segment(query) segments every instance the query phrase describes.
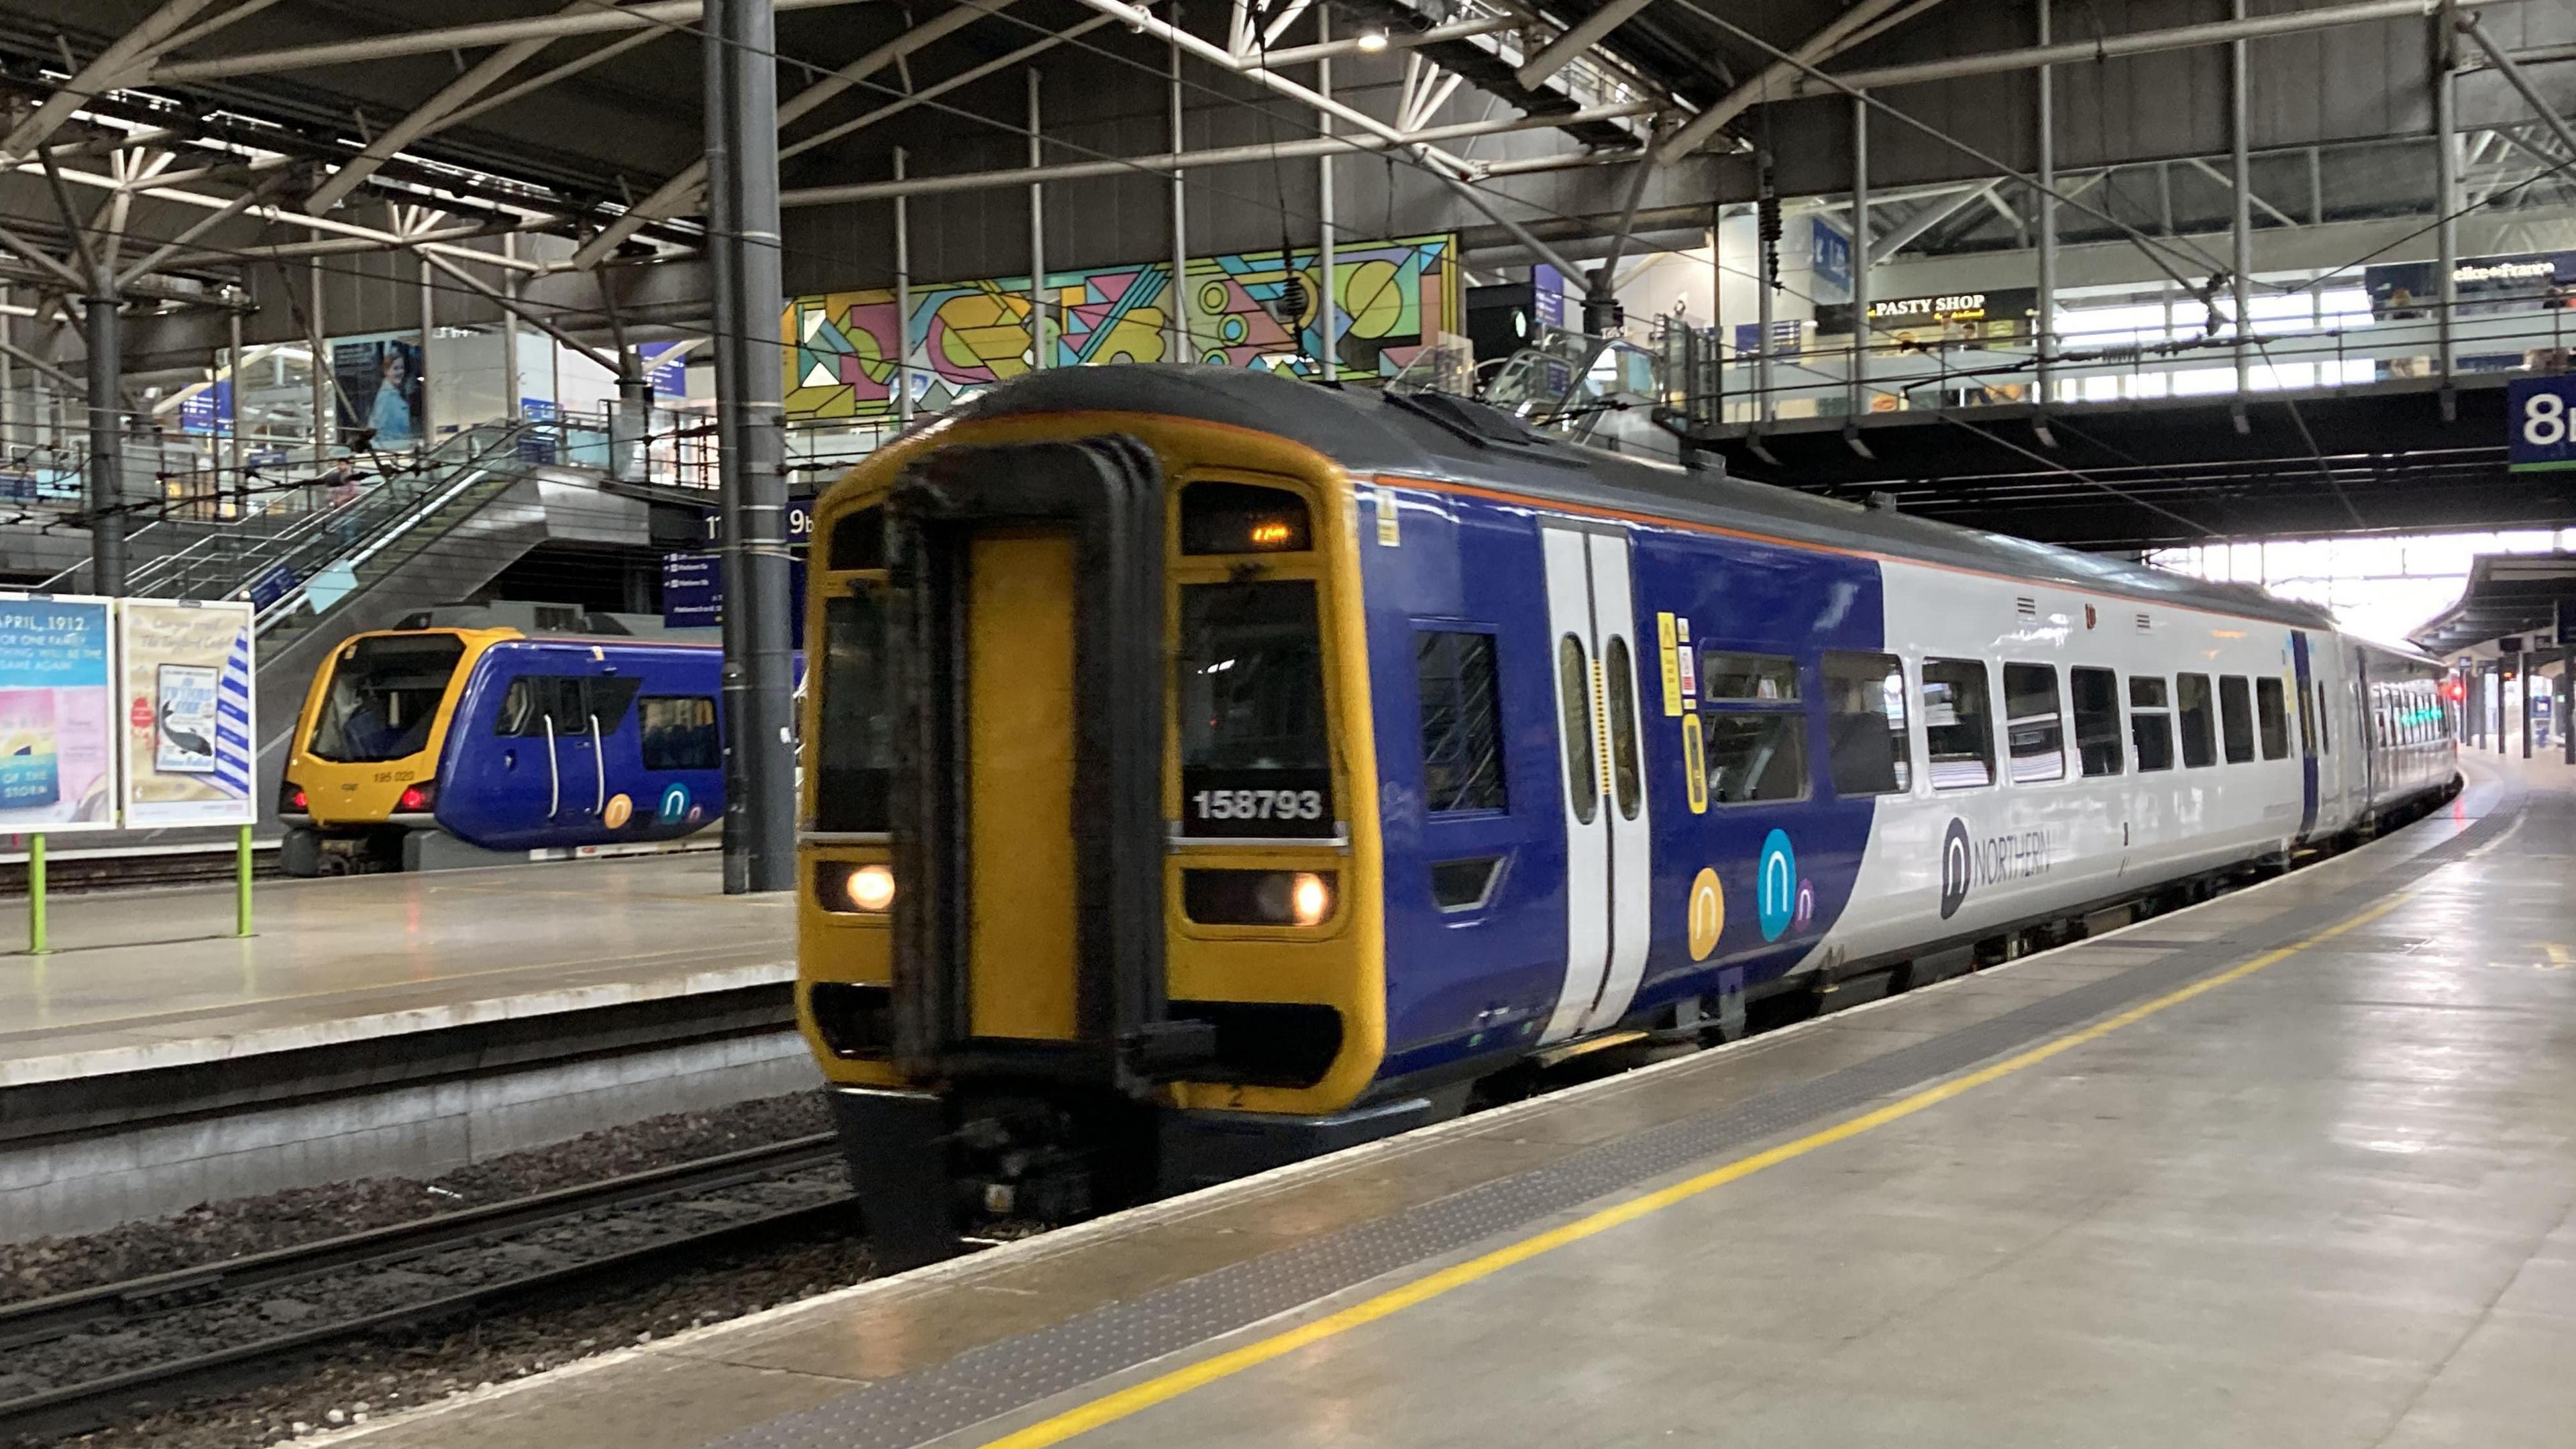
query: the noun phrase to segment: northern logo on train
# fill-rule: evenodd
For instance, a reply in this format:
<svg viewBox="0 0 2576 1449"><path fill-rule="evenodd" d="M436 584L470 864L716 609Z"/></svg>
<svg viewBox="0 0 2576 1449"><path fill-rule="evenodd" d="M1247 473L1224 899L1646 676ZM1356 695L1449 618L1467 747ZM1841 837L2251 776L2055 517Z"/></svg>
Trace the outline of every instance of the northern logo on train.
<svg viewBox="0 0 2576 1449"><path fill-rule="evenodd" d="M622 828L633 815L633 803L629 796L621 792L611 797L606 801L602 814L603 824L611 830Z"/></svg>
<svg viewBox="0 0 2576 1449"><path fill-rule="evenodd" d="M1968 829L1962 819L1954 817L1947 827L1941 849L1941 881L1940 917L1946 920L1953 916L1966 899L1973 875L1973 858Z"/></svg>
<svg viewBox="0 0 2576 1449"><path fill-rule="evenodd" d="M1715 868L1702 868L1693 881L1687 905L1688 943L1692 961L1704 961L1715 950L1723 931L1725 918L1724 892Z"/></svg>
<svg viewBox="0 0 2576 1449"><path fill-rule="evenodd" d="M657 815L663 824L679 823L684 817L692 819L696 818L691 812L691 798L685 786L676 782L666 786L660 797Z"/></svg>
<svg viewBox="0 0 2576 1449"><path fill-rule="evenodd" d="M1794 850L1785 830L1773 829L1765 841L1757 861L1757 911L1760 928L1765 941L1777 941L1797 919L1800 879L1797 871Z"/></svg>

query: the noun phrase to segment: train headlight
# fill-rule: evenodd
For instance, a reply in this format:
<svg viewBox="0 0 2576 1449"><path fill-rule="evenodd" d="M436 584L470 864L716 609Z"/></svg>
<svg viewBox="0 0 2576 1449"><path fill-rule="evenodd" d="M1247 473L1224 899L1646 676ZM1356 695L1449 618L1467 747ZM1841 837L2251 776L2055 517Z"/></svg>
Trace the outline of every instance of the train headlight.
<svg viewBox="0 0 2576 1449"><path fill-rule="evenodd" d="M878 915L889 910L896 896L896 880L887 865L877 863L859 864L826 861L817 864L814 883L818 904L831 913Z"/></svg>
<svg viewBox="0 0 2576 1449"><path fill-rule="evenodd" d="M1293 919L1301 926L1317 925L1330 914L1331 892L1322 875L1302 871L1294 876L1290 889L1290 908Z"/></svg>
<svg viewBox="0 0 2576 1449"><path fill-rule="evenodd" d="M1260 870L1190 869L1183 871L1184 908L1189 919L1199 924L1314 927L1328 920L1333 914L1336 876L1331 872Z"/></svg>

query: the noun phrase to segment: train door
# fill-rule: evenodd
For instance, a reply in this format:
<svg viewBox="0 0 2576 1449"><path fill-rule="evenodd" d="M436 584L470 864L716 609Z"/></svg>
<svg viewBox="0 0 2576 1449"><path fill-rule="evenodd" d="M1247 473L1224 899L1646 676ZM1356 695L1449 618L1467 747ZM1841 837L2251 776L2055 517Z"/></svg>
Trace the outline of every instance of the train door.
<svg viewBox="0 0 2576 1449"><path fill-rule="evenodd" d="M1564 772L1567 849L1565 973L1560 995L1540 1039L1549 1042L1609 1027L1625 1013L1643 974L1650 932L1650 826L1640 754L1630 544L1624 532L1549 525L1541 528Z"/></svg>
<svg viewBox="0 0 2576 1449"><path fill-rule="evenodd" d="M2294 697L2301 778L2302 804L2298 838L2304 840L2314 832L2319 817L2321 770L2312 689L2313 670L2309 636L2304 631L2292 630L2290 636L2292 671L2291 692Z"/></svg>

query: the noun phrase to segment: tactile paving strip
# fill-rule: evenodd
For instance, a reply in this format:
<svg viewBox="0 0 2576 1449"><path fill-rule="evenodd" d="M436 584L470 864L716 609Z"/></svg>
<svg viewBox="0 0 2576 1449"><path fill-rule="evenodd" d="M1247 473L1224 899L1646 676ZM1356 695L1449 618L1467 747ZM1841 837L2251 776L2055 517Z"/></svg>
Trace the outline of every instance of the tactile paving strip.
<svg viewBox="0 0 2576 1449"><path fill-rule="evenodd" d="M2516 812L2500 810L2447 841L2318 901L2167 956L1852 1067L1572 1154L1560 1161L1096 1309L1030 1333L970 1349L941 1364L871 1384L823 1405L742 1431L720 1442L721 1449L901 1449L946 1435L1321 1299L1334 1293L1792 1129L1915 1089L2331 926L2410 879L2457 859L2506 827Z"/></svg>

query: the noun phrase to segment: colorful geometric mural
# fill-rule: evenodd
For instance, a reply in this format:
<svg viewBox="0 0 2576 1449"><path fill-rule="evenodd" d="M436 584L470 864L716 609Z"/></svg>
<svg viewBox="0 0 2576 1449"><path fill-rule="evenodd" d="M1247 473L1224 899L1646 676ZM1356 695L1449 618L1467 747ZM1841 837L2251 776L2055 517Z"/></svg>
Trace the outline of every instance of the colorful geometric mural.
<svg viewBox="0 0 2576 1449"><path fill-rule="evenodd" d="M1169 261L1047 274L1053 305L1047 318L1052 365L1177 360L1314 375L1322 345L1319 260L1311 249L1273 250L1189 259L1186 350L1175 346ZM1443 334L1463 331L1462 295L1453 234L1336 246L1336 299L1340 322L1339 373L1344 376L1390 377ZM898 329L890 287L795 297L785 308L787 417L792 421L863 419L892 415ZM914 285L911 289L910 380L918 406L934 411L961 396L1030 369L1028 280L1004 278L976 282ZM1292 275L1299 281L1297 315L1280 316Z"/></svg>

